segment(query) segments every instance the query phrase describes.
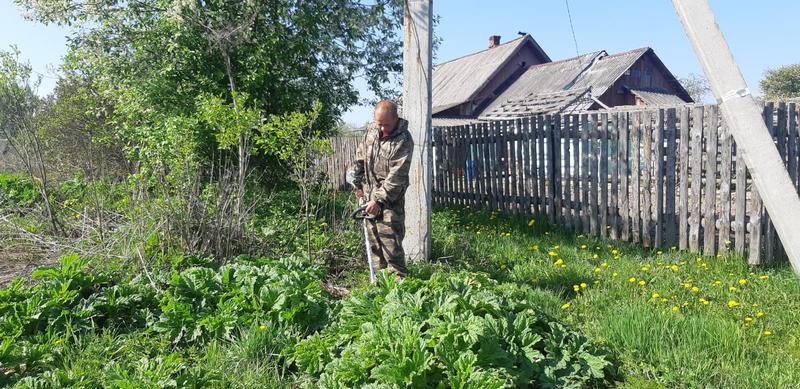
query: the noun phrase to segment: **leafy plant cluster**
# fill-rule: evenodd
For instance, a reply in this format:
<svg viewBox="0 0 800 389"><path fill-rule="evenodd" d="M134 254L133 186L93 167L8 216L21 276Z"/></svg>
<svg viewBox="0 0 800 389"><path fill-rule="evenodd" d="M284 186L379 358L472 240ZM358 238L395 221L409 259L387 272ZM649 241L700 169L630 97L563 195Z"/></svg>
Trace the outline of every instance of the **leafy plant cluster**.
<svg viewBox="0 0 800 389"><path fill-rule="evenodd" d="M0 205L7 207L26 207L32 205L38 195L37 189L31 180L22 176L9 173L0 172Z"/></svg>
<svg viewBox="0 0 800 389"><path fill-rule="evenodd" d="M175 365L169 369L172 378L189 367L189 362L180 362L181 354L165 352L164 347L182 350L206 346L210 341L231 340L241 336L241 330L253 327L275 338L274 343L280 346L276 353L291 347L300 337L325 326L330 303L322 289L319 266L313 266L303 259L291 257L275 260L264 258L241 258L234 264L212 267L213 261L196 258L184 258L174 262L172 270L142 275L123 281L116 272L91 269L92 262L75 254L61 257L59 266L37 269L32 275L38 282L32 287L19 278L0 291L0 384L19 382L48 382L56 386L84 382L73 373L66 382L58 374L70 368L69 357L85 340L104 334L111 334L115 337L144 337L163 344L154 355L146 356L156 370ZM133 372L123 369L114 373L122 377ZM87 370L80 374L98 374Z"/></svg>
<svg viewBox="0 0 800 389"><path fill-rule="evenodd" d="M616 366L609 351L548 317L531 303L533 290L527 287L499 283L479 273L462 272L454 274L436 273L428 280L407 279L399 283L388 277L381 277L378 288L363 289L342 302L337 320L327 328L300 342L293 357L300 369L319 378L318 386L330 388L370 386L407 387L495 388L506 387L602 387L612 384L617 376Z"/></svg>

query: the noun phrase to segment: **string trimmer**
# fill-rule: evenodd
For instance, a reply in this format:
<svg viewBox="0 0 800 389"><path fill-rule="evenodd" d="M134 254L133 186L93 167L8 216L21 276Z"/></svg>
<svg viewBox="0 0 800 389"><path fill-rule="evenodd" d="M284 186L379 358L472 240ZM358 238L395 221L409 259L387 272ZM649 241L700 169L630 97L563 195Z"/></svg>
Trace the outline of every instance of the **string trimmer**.
<svg viewBox="0 0 800 389"><path fill-rule="evenodd" d="M373 219L376 217L366 212L365 196L358 199L359 207L352 213L351 217L355 220L361 220L363 230L365 247L370 275L370 283L375 285L375 272L372 259L372 254L369 243L368 234L367 220ZM354 179L354 172L350 171L347 174L347 182L355 188Z"/></svg>

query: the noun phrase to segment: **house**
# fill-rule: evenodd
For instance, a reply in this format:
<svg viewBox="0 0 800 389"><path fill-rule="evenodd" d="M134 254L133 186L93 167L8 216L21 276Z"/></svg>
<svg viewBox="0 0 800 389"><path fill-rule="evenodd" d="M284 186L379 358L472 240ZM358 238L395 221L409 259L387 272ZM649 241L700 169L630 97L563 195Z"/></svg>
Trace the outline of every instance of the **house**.
<svg viewBox="0 0 800 389"><path fill-rule="evenodd" d="M433 69L433 126L459 125L484 120L508 119L543 114L580 112L624 106L677 106L693 102L689 94L672 74L651 48L647 47L615 54L600 51L552 62L528 34L504 44L490 45L489 49L438 65Z"/></svg>

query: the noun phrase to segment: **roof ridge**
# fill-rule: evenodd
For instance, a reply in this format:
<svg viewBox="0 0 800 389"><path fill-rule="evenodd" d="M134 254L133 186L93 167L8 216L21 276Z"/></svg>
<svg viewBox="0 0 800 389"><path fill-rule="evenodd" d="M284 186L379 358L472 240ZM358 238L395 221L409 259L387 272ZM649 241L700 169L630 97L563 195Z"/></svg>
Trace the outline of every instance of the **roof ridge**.
<svg viewBox="0 0 800 389"><path fill-rule="evenodd" d="M593 56L594 57L600 54L601 53L605 52L605 50L598 50L600 51L593 52L589 52L585 54L581 54L581 55L564 59L533 65L532 64L529 68L542 66L547 65L559 64L564 63L570 61L577 60L583 57Z"/></svg>
<svg viewBox="0 0 800 389"><path fill-rule="evenodd" d="M432 67L438 67L445 64L463 59L469 57L483 53L489 50L495 49L501 46L508 45L517 41L522 40L528 35L517 38L513 39L494 47L485 49L475 52L464 55L435 65Z"/></svg>
<svg viewBox="0 0 800 389"><path fill-rule="evenodd" d="M652 50L652 48L647 46L643 47L642 47L635 49L633 49L618 53L612 54L607 55L606 58L613 57L621 56L629 54L640 51L643 53L649 51L647 50Z"/></svg>

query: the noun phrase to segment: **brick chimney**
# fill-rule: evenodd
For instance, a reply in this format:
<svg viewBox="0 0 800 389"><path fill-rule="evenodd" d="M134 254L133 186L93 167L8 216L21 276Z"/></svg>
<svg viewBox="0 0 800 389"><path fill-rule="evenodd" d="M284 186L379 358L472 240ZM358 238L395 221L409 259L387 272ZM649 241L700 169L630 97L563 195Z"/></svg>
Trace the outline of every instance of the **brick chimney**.
<svg viewBox="0 0 800 389"><path fill-rule="evenodd" d="M501 36L497 35L493 35L489 37L489 43L488 48L493 48L500 45L500 42Z"/></svg>

